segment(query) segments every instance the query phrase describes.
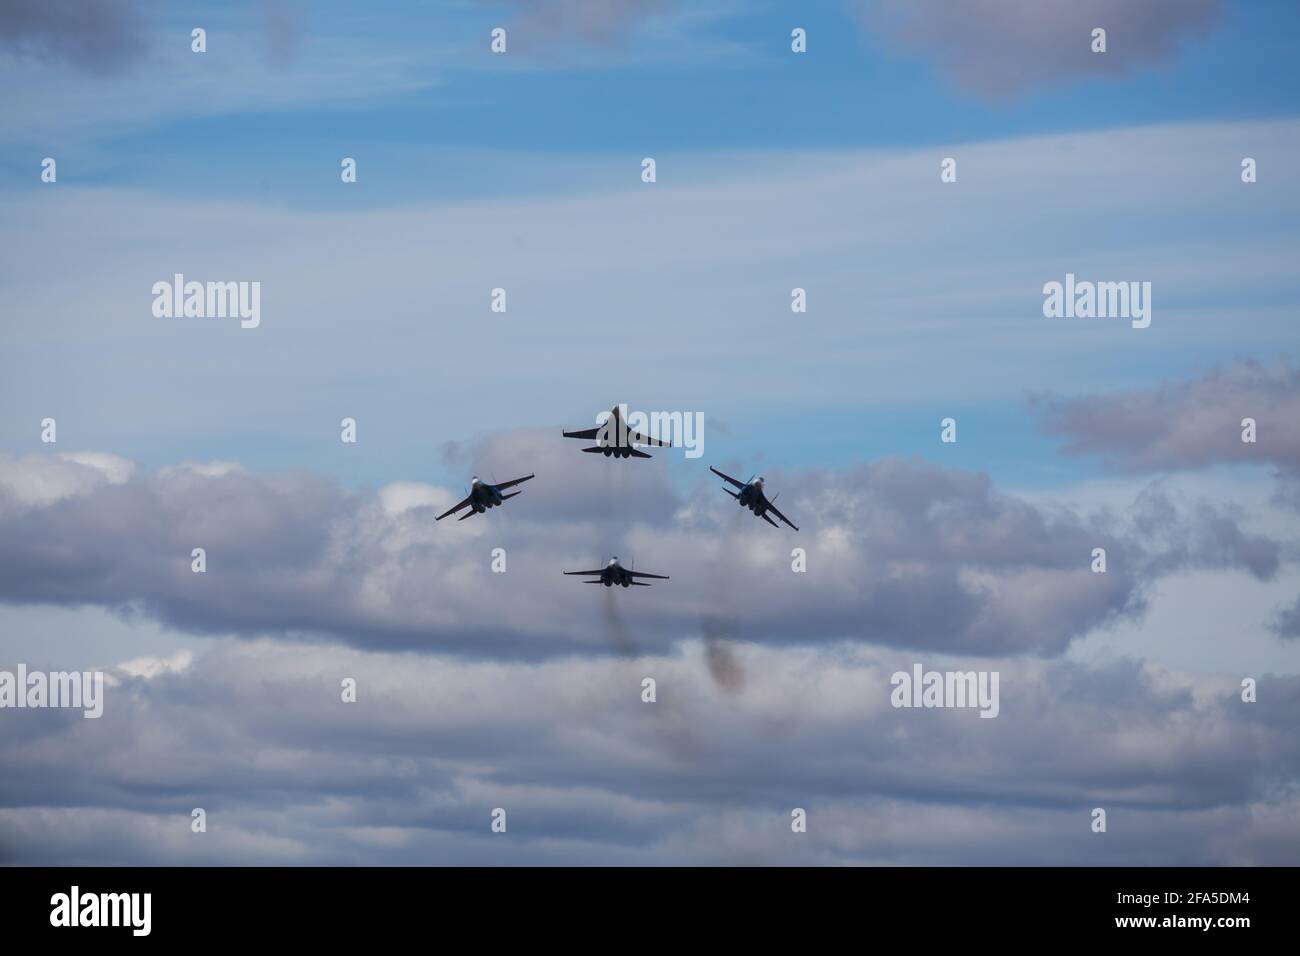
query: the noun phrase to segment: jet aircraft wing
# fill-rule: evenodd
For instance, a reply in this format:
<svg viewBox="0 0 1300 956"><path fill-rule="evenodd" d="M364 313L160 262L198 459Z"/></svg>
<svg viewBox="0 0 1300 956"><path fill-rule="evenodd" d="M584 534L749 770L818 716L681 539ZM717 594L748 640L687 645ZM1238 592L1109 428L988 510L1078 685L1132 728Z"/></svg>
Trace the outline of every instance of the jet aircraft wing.
<svg viewBox="0 0 1300 956"><path fill-rule="evenodd" d="M710 470L717 475L737 488L744 488L744 483L732 477L725 474L710 466Z"/></svg>
<svg viewBox="0 0 1300 956"><path fill-rule="evenodd" d="M800 530L769 501L767 504L767 509L774 513L782 521L794 530Z"/></svg>
<svg viewBox="0 0 1300 956"><path fill-rule="evenodd" d="M470 502L472 496L467 496L466 498L439 516L434 520L441 520L467 506ZM463 518L459 520L464 520Z"/></svg>
<svg viewBox="0 0 1300 956"><path fill-rule="evenodd" d="M533 474L509 481L501 483L495 486L499 489L507 489L520 484L534 477L535 477L534 473Z"/></svg>
<svg viewBox="0 0 1300 956"><path fill-rule="evenodd" d="M670 442L659 439L649 437L629 429L626 433L626 439L629 444L634 444L645 445L655 447L670 447Z"/></svg>

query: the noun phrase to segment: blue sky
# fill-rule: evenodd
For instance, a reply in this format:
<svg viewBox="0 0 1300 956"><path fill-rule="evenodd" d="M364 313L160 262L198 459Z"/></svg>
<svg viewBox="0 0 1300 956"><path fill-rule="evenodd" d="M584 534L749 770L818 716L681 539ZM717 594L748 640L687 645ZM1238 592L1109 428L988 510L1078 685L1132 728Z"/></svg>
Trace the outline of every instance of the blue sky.
<svg viewBox="0 0 1300 956"><path fill-rule="evenodd" d="M49 744L1 734L0 862L312 862L1294 863L1300 851L1295 702L1300 699L1300 380L1296 352L1300 113L1294 44L1300 7L1289 2L902 0L788 3L557 0L364 5L283 0L222 6L93 0L98 19L26 2L0 9L0 285L0 663L107 668L113 681L103 725L22 716ZM663 450L650 462L605 462L559 437L614 404L705 415L704 457ZM889 709L887 675L917 662L1000 669L1008 698L998 721L931 720ZM191 279L261 282L262 324L154 317L151 286L179 272ZM1152 323L1044 317L1042 287L1065 277L1152 283ZM615 551L673 576L644 601L561 586L559 570ZM766 476L800 531L776 534L721 495L706 465ZM522 496L482 519L435 522L473 472L502 479L533 471ZM480 812L502 802L518 811L520 842L485 846ZM1079 814L1103 801L1125 822L1113 841L1090 840ZM339 675L357 673L375 710L337 710ZM189 808L204 804L222 821L208 842L186 842ZM816 805L807 845L785 842L789 805ZM657 711L623 695L648 672L667 689ZM1262 680L1258 709L1237 705L1242 674ZM510 573L491 574L481 560L498 545L510 552ZM191 574L188 554L207 546L212 572ZM489 29L507 27L509 53L488 52ZM1107 575L1087 570L1099 542L1111 550ZM1259 418L1259 444L1238 440L1245 415ZM1092 26L1108 28L1108 52L1087 51ZM191 27L207 28L208 53L189 52ZM340 182L341 158L358 160L358 183ZM344 416L358 420L358 443L339 442ZM790 52L791 28L807 29L808 53ZM58 159L58 183L40 182L43 157ZM790 573L794 546L807 548L808 573ZM791 313L792 288L807 289L808 313ZM1242 157L1258 161L1258 183L1241 182ZM958 420L957 444L939 442L945 417ZM489 311L494 287L508 290L508 312ZM46 416L59 422L53 448L39 438ZM957 182L939 181L944 157L958 160ZM640 182L644 156L656 158L658 181Z"/></svg>
<svg viewBox="0 0 1300 956"><path fill-rule="evenodd" d="M608 157L658 151L707 153L871 146L948 146L974 140L1147 124L1246 120L1294 115L1295 71L1290 42L1300 18L1296 5L1268 0L1216 5L1214 27L1180 39L1177 55L1100 78L1067 77L1013 94L987 95L955 85L935 67L935 56L901 49L863 23L867 3L743 3L661 4L659 15L629 19L605 43L558 39L544 53L494 57L486 49L487 30L511 23L521 5L447 2L360 10L350 3L280 4L294 37L284 63L268 66L259 5L239 3L220 13L187 4L170 4L165 19L146 26L155 58L129 71L163 70L154 82L205 75L248 95L230 105L191 104L192 109L150 117L146 100L128 131L94 130L90 161L70 164L80 183L172 189L195 195L240 196L313 204L396 202L501 190L502 182L474 176L474 160L455 162L459 151L499 150L554 154L567 160L525 180L535 190L574 188L562 173L575 155ZM368 55L332 65L329 90L269 109L258 102L257 83L272 84L344 38ZM36 152L85 146L94 115L47 117L55 132L36 138L19 128L7 134ZM360 188L340 195L328 158L357 153L368 166ZM5 189L32 189L28 151L6 150ZM206 23L212 42L204 58L188 56L187 30ZM791 56L787 24L808 29L810 54ZM246 65L247 55L264 68L251 78L225 73ZM409 161L450 155L450 170ZM384 63L379 79L365 71L371 55ZM187 56L179 59L165 44L177 45Z"/></svg>
<svg viewBox="0 0 1300 956"><path fill-rule="evenodd" d="M238 4L220 13L179 5L137 26L143 54L102 74L19 58L12 72L20 93L0 165L0 196L12 202L40 201L49 195L30 171L43 155L60 158L60 188L201 204L248 204L293 215L328 215L617 195L637 189L640 156L653 154L661 165L661 190L735 180L778 181L791 193L801 164L895 155L915 156L917 168L969 146L1125 128L1156 130L1174 124L1224 124L1222 161L1267 147L1245 131L1294 116L1294 65L1285 41L1300 12L1285 3L1208 4L1205 21L1173 34L1169 51L1091 75L1037 76L1029 65L1025 88L990 92L946 69L944 51L902 42L877 19L883 4L648 4L649 15L621 12L596 39L558 3L546 33L515 4L449 3L359 11L349 4ZM712 409L740 446L760 444L771 459L839 464L880 453L928 453L937 419L957 412L940 384L918 370L912 387L818 399L772 355L757 360L738 347L736 356L772 387ZM1221 241L1289 241L1293 197L1277 171L1281 154L1252 193L1206 207L1170 202L1137 219L1043 215L1031 230L1005 228L955 241L951 255L986 254L1002 263L1043 252L1042 229L1057 229L1062 253L1130 250L1134 259L1213 224ZM951 449L950 460L1032 486L1060 474L1022 401L1040 383L1005 380L1005 386L961 394L964 420L983 443ZM1050 383L1062 392L1085 392L1101 380L1127 384L1189 374L1251 352L1225 352L1221 338L1171 335L1167 326L1158 345L1133 339ZM343 467L279 429L204 434L198 426L185 455L212 451L281 467L307 460L348 480L382 481L397 471L431 467L426 456L372 454L365 465ZM1233 304L1281 311L1296 300L1296 281L1288 271L1251 279L1249 289L1161 286L1163 309ZM185 437L154 428L155 442L130 434L124 407L107 436L128 455L162 465ZM977 307L1002 317L1025 308L1048 275L1033 274L1021 292ZM869 304L871 275L854 291L844 286L848 271L871 265L823 256L828 281ZM715 311L717 327L768 335L763 318ZM519 49L500 57L487 52L486 35L494 25L506 25ZM544 426L587 417L588 395L573 394ZM494 426L470 414L463 431L429 437L432 442L472 439ZM491 317L456 314L457 302L435 321L480 330ZM934 233L896 254L916 262L945 241ZM1260 328L1265 353L1285 351L1289 329ZM209 30L209 53L190 54L187 30L200 22ZM342 155L359 160L359 183L343 188L337 176ZM1110 58L1140 45L1112 22ZM809 54L791 54L788 32L796 24L808 30ZM410 432L426 423L385 408L386 423ZM1045 175L1026 201L1046 203L1053 178ZM517 361L506 346L482 376ZM31 442L30 429L4 433L19 447ZM691 361L679 352L654 358L666 366ZM1118 170L1095 187L1112 190L1126 175ZM709 281L705 265L680 282ZM440 348L450 336L432 335L422 348ZM827 291L813 287L814 316ZM958 189L979 192L969 173ZM77 359L67 373L86 380ZM797 427L815 415L817 429Z"/></svg>

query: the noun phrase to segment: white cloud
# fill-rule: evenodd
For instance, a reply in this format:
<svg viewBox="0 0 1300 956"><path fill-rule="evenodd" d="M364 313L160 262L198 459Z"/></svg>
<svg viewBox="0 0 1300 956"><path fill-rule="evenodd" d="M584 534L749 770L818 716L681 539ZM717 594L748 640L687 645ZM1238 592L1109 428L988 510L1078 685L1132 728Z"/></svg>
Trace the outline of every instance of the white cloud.
<svg viewBox="0 0 1300 956"><path fill-rule="evenodd" d="M1282 785L1300 769L1294 736L1295 680L1264 679L1258 705L1240 704L1234 682L1121 663L1098 667L1030 659L978 660L925 656L927 666L1000 670L1001 716L983 721L972 712L898 710L888 704L890 672L911 666L912 655L847 646L821 650L736 646L750 682L726 693L714 685L698 641L667 657L492 663L272 642L226 642L212 644L189 665L114 686L100 721L62 720L57 712L27 711L18 733L0 738L0 841L9 863L73 859L103 863L621 863L904 863L1139 864L1153 859L1196 865L1295 862L1297 801ZM1123 840L1089 839L1087 807L1104 804ZM208 807L210 829L202 840L185 839L192 806ZM791 840L788 811L796 805L810 809L809 833ZM490 809L508 809L509 839L489 833ZM339 701L339 678L357 679L358 704ZM657 678L659 703L640 703L640 679Z"/></svg>
<svg viewBox="0 0 1300 956"><path fill-rule="evenodd" d="M118 664L113 670L133 678L152 679L168 673L176 674L185 672L193 662L193 655L188 650L182 650L167 658L151 657L135 658Z"/></svg>
<svg viewBox="0 0 1300 956"><path fill-rule="evenodd" d="M135 463L111 453L85 451L53 455L12 458L0 453L0 490L6 503L19 509L46 507L61 500L88 494L103 484L123 484L135 473Z"/></svg>
<svg viewBox="0 0 1300 956"><path fill-rule="evenodd" d="M997 491L984 474L889 458L839 471L767 474L803 531L784 535L733 507L710 486L697 485L684 502L655 463L592 459L543 430L494 435L476 451L480 474L500 455L527 462L539 475L503 508L467 521L435 522L435 508L459 499L456 491L411 483L353 492L305 472L263 475L239 469L169 468L112 485L88 479L76 494L39 502L2 489L28 485L49 464L0 457L0 598L14 602L132 606L171 625L199 633L304 633L371 646L503 657L666 648L693 634L788 644L854 639L885 645L990 655L1025 652L1054 655L1095 629L1140 616L1151 584L1181 569L1246 570L1262 581L1276 576L1283 551L1272 536L1242 530L1236 516L1212 504L1177 505L1157 488L1144 488L1125 514L1090 514L1037 506ZM579 590L559 572L597 565L612 554L673 579L658 586L651 605L640 589L620 595ZM1108 574L1089 573L1090 552L1101 542L1110 553ZM808 573L791 572L790 548L807 549ZM492 573L490 552L500 546L507 554L507 573ZM207 572L191 572L193 548L206 550ZM720 681L729 670L725 657L717 656ZM635 521L626 522L628 502L636 502Z"/></svg>

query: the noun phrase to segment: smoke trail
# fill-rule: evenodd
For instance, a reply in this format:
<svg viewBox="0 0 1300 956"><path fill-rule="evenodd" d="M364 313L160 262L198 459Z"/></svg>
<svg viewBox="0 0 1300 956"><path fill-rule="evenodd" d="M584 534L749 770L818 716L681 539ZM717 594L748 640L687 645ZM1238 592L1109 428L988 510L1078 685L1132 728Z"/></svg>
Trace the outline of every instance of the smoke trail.
<svg viewBox="0 0 1300 956"><path fill-rule="evenodd" d="M749 515L744 508L736 508L724 539L721 560L707 572L708 582L714 597L713 611L701 617L701 630L703 637L706 664L716 687L724 692L733 694L743 691L746 681L744 669L736 655L733 644L739 632L737 620L734 578L730 572L734 567L729 557L736 552L743 523Z"/></svg>
<svg viewBox="0 0 1300 956"><path fill-rule="evenodd" d="M639 650L626 625L613 588L601 588L604 592L602 608L606 635L622 654L629 657L639 656Z"/></svg>
<svg viewBox="0 0 1300 956"><path fill-rule="evenodd" d="M733 619L709 614L702 619L701 624L704 637L704 646L706 662L711 677L718 688L729 693L737 693L743 690L746 682L744 670L733 649L732 640L736 633L736 626Z"/></svg>

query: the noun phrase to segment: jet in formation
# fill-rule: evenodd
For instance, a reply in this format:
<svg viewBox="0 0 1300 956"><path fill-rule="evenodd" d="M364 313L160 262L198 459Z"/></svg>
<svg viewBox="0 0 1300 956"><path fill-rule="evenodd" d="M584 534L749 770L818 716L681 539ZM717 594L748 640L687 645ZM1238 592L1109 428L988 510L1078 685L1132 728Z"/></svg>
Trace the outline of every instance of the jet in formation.
<svg viewBox="0 0 1300 956"><path fill-rule="evenodd" d="M616 555L608 563L605 567L586 571L564 571L564 575L595 576L596 580L589 580L583 583L602 584L606 587L621 586L625 588L631 586L651 586L634 578L646 578L667 580L669 576L642 572L638 572L622 567Z"/></svg>
<svg viewBox="0 0 1300 956"><path fill-rule="evenodd" d="M521 493L517 491L507 494L501 493L532 478L534 474L494 485L483 481L473 476L467 496L452 508L437 517L439 521L467 507L472 508L458 520L462 521L476 514L484 513L489 509L501 505L505 500L516 496Z"/></svg>
<svg viewBox="0 0 1300 956"><path fill-rule="evenodd" d="M563 432L564 437L586 440L597 440L597 446L581 449L587 453L599 453L609 457L628 457L648 458L652 456L633 447L635 444L656 447L668 447L670 442L649 437L633 430L621 419L618 406L615 406L604 424L590 429Z"/></svg>
<svg viewBox="0 0 1300 956"><path fill-rule="evenodd" d="M724 487L723 490L737 500L740 506L745 507L775 527L779 527L768 514L769 511L794 530L799 530L793 523L776 508L772 501L767 499L764 492L764 481L762 477L753 478L748 482L742 482L709 466L711 471L738 489L738 492L733 492Z"/></svg>

